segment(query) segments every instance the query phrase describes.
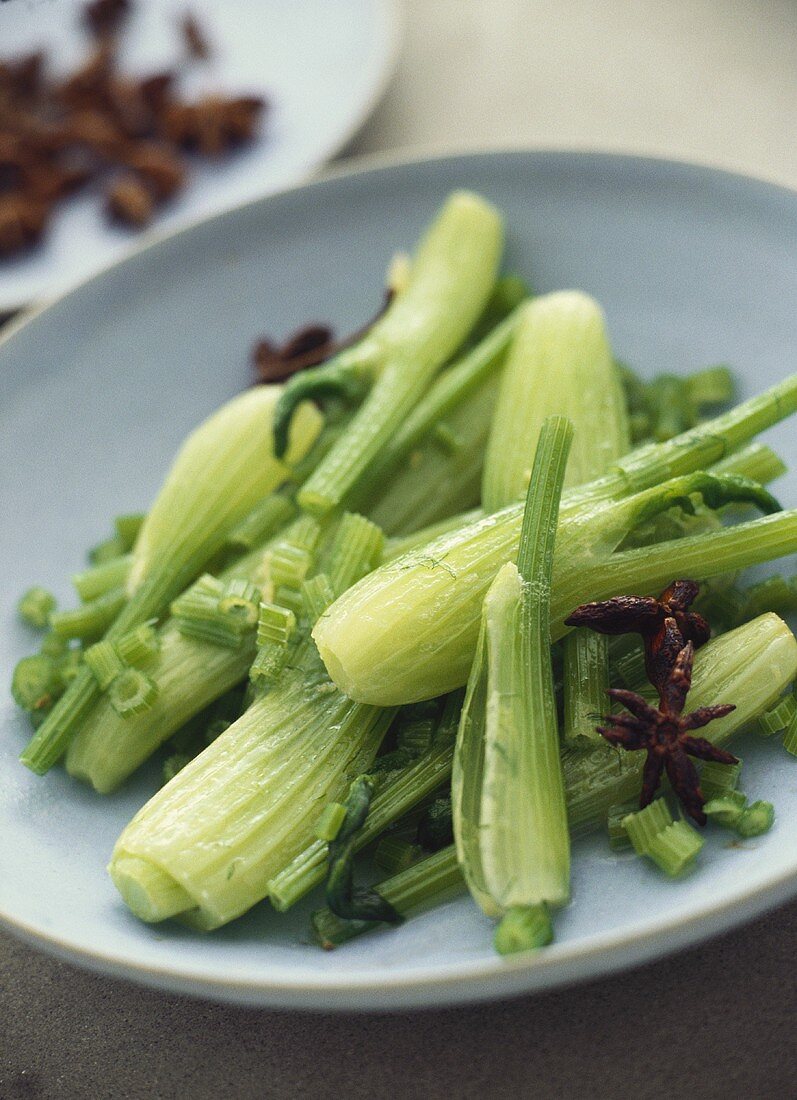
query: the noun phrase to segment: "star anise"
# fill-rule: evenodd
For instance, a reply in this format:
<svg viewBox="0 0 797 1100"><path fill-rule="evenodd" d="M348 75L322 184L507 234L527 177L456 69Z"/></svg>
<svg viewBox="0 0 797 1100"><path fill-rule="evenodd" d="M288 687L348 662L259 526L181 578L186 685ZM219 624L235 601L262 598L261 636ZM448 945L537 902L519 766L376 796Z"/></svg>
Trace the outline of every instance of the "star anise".
<svg viewBox="0 0 797 1100"><path fill-rule="evenodd" d="M606 635L640 634L644 642L646 672L651 683L661 692L676 659L686 642L691 642L696 649L710 639L711 627L700 614L689 610L699 591L699 586L694 580L675 580L659 597L621 596L601 602L588 603L579 607L565 620L566 625L586 627Z"/></svg>
<svg viewBox="0 0 797 1100"><path fill-rule="evenodd" d="M739 762L734 755L716 747L705 738L692 736L691 731L704 727L712 720L723 717L736 708L731 704L703 707L685 715L682 712L691 683L694 646L690 640L680 651L661 690L659 708L652 706L641 695L622 689L609 689L609 697L627 707L627 712L605 716L598 730L607 741L628 750L646 750L647 757L644 769L640 805L642 809L651 802L664 771L686 812L699 824L705 824L706 818L703 808L705 800L700 788L698 773L689 757L729 764Z"/></svg>
<svg viewBox="0 0 797 1100"><path fill-rule="evenodd" d="M382 304L374 316L354 332L342 339L336 339L334 331L329 325L312 323L298 329L280 345L267 338L260 339L253 347L252 358L258 382L267 383L284 381L301 371L320 364L359 340L383 314L393 299L394 291L387 289Z"/></svg>

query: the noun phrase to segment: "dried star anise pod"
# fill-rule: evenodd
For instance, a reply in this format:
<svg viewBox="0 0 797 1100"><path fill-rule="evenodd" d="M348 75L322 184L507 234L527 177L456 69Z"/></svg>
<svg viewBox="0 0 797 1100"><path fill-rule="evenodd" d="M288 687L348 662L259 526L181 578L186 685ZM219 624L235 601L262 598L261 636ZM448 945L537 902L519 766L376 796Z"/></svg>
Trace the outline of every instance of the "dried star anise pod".
<svg viewBox="0 0 797 1100"><path fill-rule="evenodd" d="M267 339L260 340L253 349L253 361L258 380L264 383L281 382L300 371L319 364L331 356L336 346L333 331L328 325L312 324L298 330L281 345L277 345Z"/></svg>
<svg viewBox="0 0 797 1100"><path fill-rule="evenodd" d="M37 242L42 236L50 211L50 205L38 198L15 193L0 196L0 255L7 255L25 248Z"/></svg>
<svg viewBox="0 0 797 1100"><path fill-rule="evenodd" d="M151 190L136 176L131 174L118 178L109 188L106 195L107 212L112 219L125 225L141 229L151 221L154 213L155 201Z"/></svg>
<svg viewBox="0 0 797 1100"><path fill-rule="evenodd" d="M575 610L565 621L566 625L589 628L606 635L640 634L644 643L646 672L651 683L660 691L667 680L676 658L686 642L691 642L697 649L710 639L710 625L700 614L689 610L699 591L699 585L693 580L675 580L659 597L621 596L601 602L584 604Z"/></svg>
<svg viewBox="0 0 797 1100"><path fill-rule="evenodd" d="M360 339L384 313L394 296L393 289L387 289L382 305L371 319L344 339L335 340L334 331L330 326L316 323L310 324L297 330L280 345L266 338L260 340L253 347L252 358L258 382L269 383L284 381L300 371L319 365Z"/></svg>
<svg viewBox="0 0 797 1100"><path fill-rule="evenodd" d="M55 90L56 97L65 106L71 110L89 109L94 110L101 108L105 103L108 84L113 74L115 66L115 56L112 47L106 43L101 43L86 62L68 76Z"/></svg>
<svg viewBox="0 0 797 1100"><path fill-rule="evenodd" d="M133 170L143 183L149 186L156 200L162 201L170 198L184 186L186 173L183 163L169 148L153 143L137 143L121 158L127 167Z"/></svg>
<svg viewBox="0 0 797 1100"><path fill-rule="evenodd" d="M231 148L249 141L254 136L260 115L266 106L265 100L259 97L247 97L227 98L210 94L194 104L171 103L165 108L160 123L164 138L184 148L211 157L220 156Z"/></svg>
<svg viewBox="0 0 797 1100"><path fill-rule="evenodd" d="M12 100L20 99L29 100L38 96L42 89L45 58L43 52L35 52L18 58L0 61L0 94Z"/></svg>
<svg viewBox="0 0 797 1100"><path fill-rule="evenodd" d="M129 14L132 7L130 0L92 0L83 8L83 18L89 30L98 37L104 37L115 33Z"/></svg>
<svg viewBox="0 0 797 1100"><path fill-rule="evenodd" d="M206 35L193 13L187 13L183 18L181 24L181 31L189 56L197 60L207 60L211 54L210 46Z"/></svg>
<svg viewBox="0 0 797 1100"><path fill-rule="evenodd" d="M599 731L606 740L627 750L645 750L647 754L640 803L642 809L651 802L665 771L675 793L688 814L701 825L707 823L703 807L705 800L700 789L698 773L689 757L729 764L739 763L734 755L716 747L705 738L691 736L692 732L733 711L734 705L719 705L700 708L686 715L682 713L691 682L694 645L689 641L680 651L661 690L660 705L657 709L636 693L621 689L610 689L608 693L612 699L626 707L628 712L605 716Z"/></svg>

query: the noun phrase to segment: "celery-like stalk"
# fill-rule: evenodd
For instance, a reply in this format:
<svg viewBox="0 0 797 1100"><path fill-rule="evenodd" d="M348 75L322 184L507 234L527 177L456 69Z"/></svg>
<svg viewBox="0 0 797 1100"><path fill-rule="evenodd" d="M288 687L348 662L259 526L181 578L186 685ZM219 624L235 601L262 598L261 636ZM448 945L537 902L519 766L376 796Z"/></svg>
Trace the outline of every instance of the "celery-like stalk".
<svg viewBox="0 0 797 1100"><path fill-rule="evenodd" d="M447 693L466 681L478 637L481 602L498 569L517 552L523 506L512 505L387 563L341 597L317 625L314 636L332 678L351 698L385 705L406 703ZM563 501L554 573L553 623L555 639L564 633L563 620L577 604L630 590L626 585L663 586L676 574L705 578L789 553L797 547L797 515L787 512L743 525L617 554L613 552L628 531L668 507L688 504L691 492L700 492L717 507L735 496L737 487L747 499L759 499L759 491L745 484L696 472L619 501L592 501L584 494L576 505ZM765 495L759 502L768 509L773 503Z"/></svg>
<svg viewBox="0 0 797 1100"><path fill-rule="evenodd" d="M578 291L561 291L536 298L523 307L502 378L485 463L482 488L482 505L490 513L525 495L530 471L530 451L545 418L555 413L570 417L574 427L574 442L565 485L578 485L603 473L630 446L622 391L606 334L603 313L594 299Z"/></svg>
<svg viewBox="0 0 797 1100"><path fill-rule="evenodd" d="M310 404L303 405L295 419L292 440L282 462L273 454L272 431L274 412L282 390L275 386L253 387L224 405L187 437L141 529L133 549L133 560L127 588L131 598L154 576L174 574L179 580L171 585L170 596L180 591L216 552L223 547L228 536L257 503L269 495L288 475L290 467L307 452L321 429L320 413Z"/></svg>
<svg viewBox="0 0 797 1100"><path fill-rule="evenodd" d="M356 776L368 770L393 715L392 711L353 703L332 686L309 639L298 650L277 683L151 799L125 829L114 850L109 871L126 902L143 920L156 921L177 914L196 927L211 929L227 923L266 896L270 879L314 839L320 805L340 799ZM343 516L334 539L328 573L342 589L371 568L383 549L377 528L356 516ZM181 909L175 909L175 884L183 892Z"/></svg>
<svg viewBox="0 0 797 1100"><path fill-rule="evenodd" d="M561 291L535 299L522 309L502 379L484 467L482 501L485 511L492 512L521 497L529 478L529 448L547 414L565 414L574 426L574 441L567 467L565 485L579 485L602 474L629 449L630 436L624 396L606 333L605 319L597 302L580 291ZM588 631L576 631L566 643L564 654L565 739L595 732L588 716L602 705L608 685L608 640Z"/></svg>
<svg viewBox="0 0 797 1100"><path fill-rule="evenodd" d="M594 739L600 736L596 730L595 715L605 706L606 692L609 686L609 638L584 628L574 630L564 639L563 666L563 686L564 706L563 729L564 738L569 744L583 737Z"/></svg>
<svg viewBox="0 0 797 1100"><path fill-rule="evenodd" d="M478 195L458 191L448 199L420 245L412 265L408 284L352 353L360 359L355 371L377 375L372 389L348 429L299 491L300 507L322 516L344 500L424 393L437 369L455 352L481 314L494 284L503 243L503 228L498 211ZM283 427L291 416L296 398L311 393L316 380L306 375L289 384L281 402L275 426L279 448ZM336 361L320 370L322 381L342 369Z"/></svg>
<svg viewBox="0 0 797 1100"><path fill-rule="evenodd" d="M355 852L372 842L388 827L420 803L450 778L453 760L456 723L461 705L461 693L450 699L431 748L423 756L389 778L380 788L372 801L367 818L356 839ZM324 879L328 847L323 840L316 839L273 878L268 884L269 896L274 907L281 911L287 910Z"/></svg>
<svg viewBox="0 0 797 1100"><path fill-rule="evenodd" d="M353 501L362 510L367 510L388 534L401 530L410 531L431 523L453 510L462 510L478 502L483 459L498 390L496 380L502 369L507 348L517 323L517 309L460 360L441 374L359 481ZM451 483L457 484L458 496L455 509L449 487ZM409 480L401 474L409 467L415 476ZM377 500L375 507L370 506L375 496Z"/></svg>
<svg viewBox="0 0 797 1100"><path fill-rule="evenodd" d="M282 677L278 686L262 698L147 803L123 832L113 852L109 871L126 902L142 920L157 921L176 914L171 899L176 884L184 892L181 916L195 927L211 929L229 922L266 896L268 880L313 840L320 804L343 797L353 779L369 768L393 713L352 703L324 682L305 683L305 673ZM148 885L145 892L139 881L145 867Z"/></svg>
<svg viewBox="0 0 797 1100"><path fill-rule="evenodd" d="M480 638L461 717L452 778L452 801L457 852L470 891L483 910L491 917L544 904L561 905L569 898L569 843L550 652L550 600L556 521L572 429L566 417L551 417L543 424L531 474L517 566L509 562L500 570L485 599Z"/></svg>
<svg viewBox="0 0 797 1100"><path fill-rule="evenodd" d="M262 386L237 396L206 420L186 439L139 533L132 555L132 564L127 583L128 601L109 629L108 636L114 639L139 623L162 612L167 603L195 578L210 558L223 547L230 532L260 499L271 493L288 474L290 465L306 452L320 431L320 415L311 405L302 406L293 428L290 447L284 462L274 458L271 429L280 388ZM88 671L81 671L21 754L22 763L41 775L58 761L97 698L96 682Z"/></svg>

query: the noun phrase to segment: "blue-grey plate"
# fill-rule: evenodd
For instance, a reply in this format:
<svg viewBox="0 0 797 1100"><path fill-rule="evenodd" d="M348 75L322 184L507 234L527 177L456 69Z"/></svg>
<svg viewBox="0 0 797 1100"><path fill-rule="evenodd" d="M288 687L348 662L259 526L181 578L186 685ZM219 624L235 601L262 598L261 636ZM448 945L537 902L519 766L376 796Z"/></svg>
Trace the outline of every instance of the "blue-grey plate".
<svg viewBox="0 0 797 1100"><path fill-rule="evenodd" d="M736 365L744 395L769 385L793 369L797 335L797 195L758 181L686 164L597 154L513 151L360 168L236 209L156 243L89 281L13 330L0 347L0 680L34 641L14 618L14 598L29 585L43 582L68 599L67 578L118 512L147 506L180 439L201 417L249 382L248 349L258 333L284 334L307 319L330 319L346 330L368 316L378 302L386 262L394 250L410 246L450 188L467 186L487 194L507 214L509 266L530 275L537 290L579 286L595 295L606 309L616 353L642 370L686 370L721 360ZM596 975L677 949L749 918L797 892L797 763L770 742L745 743L746 790L775 801L778 814L774 830L759 840L731 844L718 831L710 836L698 873L671 884L640 860L612 856L601 835L575 846L573 904L557 917L557 944L533 957L502 960L493 955L490 925L466 898L326 955L309 943L306 906L282 918L263 905L229 928L204 937L175 926L144 927L125 910L104 871L116 834L154 787L154 774L142 775L119 796L101 799L57 772L39 780L15 761L29 731L6 696L0 731L0 914L6 926L46 949L103 971L200 995L274 1006L381 1008L441 1004L531 991ZM770 435L787 459L795 459L794 425L784 425ZM795 477L779 486L787 502L797 499Z"/></svg>

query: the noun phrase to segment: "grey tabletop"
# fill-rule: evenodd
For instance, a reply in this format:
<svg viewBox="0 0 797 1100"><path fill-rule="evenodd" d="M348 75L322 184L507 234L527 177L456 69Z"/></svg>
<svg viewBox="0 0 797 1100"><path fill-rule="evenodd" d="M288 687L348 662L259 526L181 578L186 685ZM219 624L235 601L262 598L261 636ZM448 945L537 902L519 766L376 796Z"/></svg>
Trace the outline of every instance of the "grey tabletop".
<svg viewBox="0 0 797 1100"><path fill-rule="evenodd" d="M302 1014L251 1010L184 999L79 971L0 934L0 1100L24 1098L265 1097L387 1096L648 1098L698 1094L702 1100L794 1095L797 903L724 937L660 962L596 983L523 1000L431 1013L371 1016ZM763 175L797 187L797 149L793 129L797 106L797 7L788 0L517 0L406 0L405 39L395 78L382 104L346 154L506 144L592 146L697 159Z"/></svg>

